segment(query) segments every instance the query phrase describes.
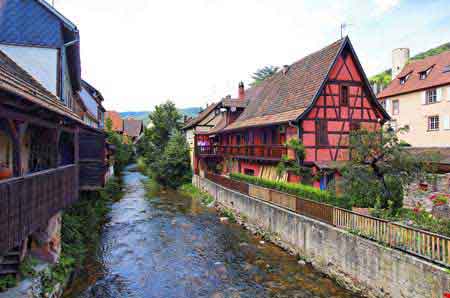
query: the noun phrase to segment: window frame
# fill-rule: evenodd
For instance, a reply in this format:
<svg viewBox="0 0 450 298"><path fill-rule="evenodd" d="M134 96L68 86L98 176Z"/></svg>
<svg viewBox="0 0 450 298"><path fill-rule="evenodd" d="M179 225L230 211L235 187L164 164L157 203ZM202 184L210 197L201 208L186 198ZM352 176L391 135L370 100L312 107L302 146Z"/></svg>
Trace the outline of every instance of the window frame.
<svg viewBox="0 0 450 298"><path fill-rule="evenodd" d="M427 120L428 124L427 122L428 131L439 131L440 129L440 119L439 115L435 115L431 116L428 116ZM433 119L435 120L433 126ZM433 127L434 125L434 129Z"/></svg>
<svg viewBox="0 0 450 298"><path fill-rule="evenodd" d="M349 86L345 85L341 85L340 92L339 102L340 106L349 106L349 100L350 96L349 91Z"/></svg>
<svg viewBox="0 0 450 298"><path fill-rule="evenodd" d="M425 91L426 97L426 103L427 105L432 104L434 104L438 102L437 99L437 90L436 88L432 88ZM430 100L431 99L433 100Z"/></svg>
<svg viewBox="0 0 450 298"><path fill-rule="evenodd" d="M325 119L317 119L316 122L316 144L319 146L329 146L328 129L328 121Z"/></svg>
<svg viewBox="0 0 450 298"><path fill-rule="evenodd" d="M400 103L398 99L393 99L392 102L392 115L399 115L399 103Z"/></svg>

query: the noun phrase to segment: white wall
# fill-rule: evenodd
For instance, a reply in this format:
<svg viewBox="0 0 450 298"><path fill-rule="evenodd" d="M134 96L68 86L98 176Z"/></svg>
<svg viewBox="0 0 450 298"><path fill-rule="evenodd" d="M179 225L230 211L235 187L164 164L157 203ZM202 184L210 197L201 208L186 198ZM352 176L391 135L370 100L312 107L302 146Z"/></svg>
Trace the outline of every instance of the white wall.
<svg viewBox="0 0 450 298"><path fill-rule="evenodd" d="M36 47L16 46L0 44L0 49L44 86L49 91L56 95L57 87L57 76L58 54L57 49L42 48Z"/></svg>

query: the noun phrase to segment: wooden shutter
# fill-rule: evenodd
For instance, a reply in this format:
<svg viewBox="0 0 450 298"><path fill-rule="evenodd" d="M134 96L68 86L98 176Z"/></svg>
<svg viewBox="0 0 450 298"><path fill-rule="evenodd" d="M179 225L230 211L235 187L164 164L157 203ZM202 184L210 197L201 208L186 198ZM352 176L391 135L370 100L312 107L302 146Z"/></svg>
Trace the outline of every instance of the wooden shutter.
<svg viewBox="0 0 450 298"><path fill-rule="evenodd" d="M322 119L318 120L316 120L316 140L317 144L321 146L325 146L329 144L328 141L328 128L327 121Z"/></svg>
<svg viewBox="0 0 450 298"><path fill-rule="evenodd" d="M444 117L444 121L443 126L445 130L449 130L450 128L450 115L445 115Z"/></svg>
<svg viewBox="0 0 450 298"><path fill-rule="evenodd" d="M425 105L427 104L427 93L428 92L424 91L422 93L422 104Z"/></svg>
<svg viewBox="0 0 450 298"><path fill-rule="evenodd" d="M442 100L442 94L443 88L437 88L436 91L436 100L437 102L441 102Z"/></svg>
<svg viewBox="0 0 450 298"><path fill-rule="evenodd" d="M391 100L390 99L386 99L385 102L386 111L390 114L392 114L391 104Z"/></svg>

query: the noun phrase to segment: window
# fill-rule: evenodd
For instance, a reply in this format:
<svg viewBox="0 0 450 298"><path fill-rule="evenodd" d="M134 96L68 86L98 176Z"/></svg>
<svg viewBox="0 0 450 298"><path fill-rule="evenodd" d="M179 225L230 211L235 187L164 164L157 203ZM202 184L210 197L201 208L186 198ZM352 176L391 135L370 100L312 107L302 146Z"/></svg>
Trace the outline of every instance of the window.
<svg viewBox="0 0 450 298"><path fill-rule="evenodd" d="M394 115L398 115L399 113L399 100L397 99L398 100L393 100L392 103L392 114Z"/></svg>
<svg viewBox="0 0 450 298"><path fill-rule="evenodd" d="M425 80L427 77L427 72L423 71L424 72L420 72L419 75L420 80Z"/></svg>
<svg viewBox="0 0 450 298"><path fill-rule="evenodd" d="M327 121L322 119L318 120L316 120L316 136L317 140L316 140L318 145L325 146L329 144L328 141L328 130Z"/></svg>
<svg viewBox="0 0 450 298"><path fill-rule="evenodd" d="M402 85L404 85L409 78L410 77L410 73L404 76L399 78L401 86Z"/></svg>
<svg viewBox="0 0 450 298"><path fill-rule="evenodd" d="M236 145L240 145L241 143L241 135L237 134L239 135L236 135Z"/></svg>
<svg viewBox="0 0 450 298"><path fill-rule="evenodd" d="M349 100L348 90L348 86L341 86L341 90L340 103L341 106L348 106Z"/></svg>
<svg viewBox="0 0 450 298"><path fill-rule="evenodd" d="M428 130L431 131L439 130L439 116L430 116L432 117L428 117Z"/></svg>
<svg viewBox="0 0 450 298"><path fill-rule="evenodd" d="M396 132L398 127L397 122L396 120L391 120L389 124L391 129L395 132Z"/></svg>
<svg viewBox="0 0 450 298"><path fill-rule="evenodd" d="M255 176L255 171L252 169L245 168L244 170L244 174L250 176Z"/></svg>
<svg viewBox="0 0 450 298"><path fill-rule="evenodd" d="M426 91L426 104L432 104L437 102L437 90L435 89L431 89Z"/></svg>
<svg viewBox="0 0 450 298"><path fill-rule="evenodd" d="M444 70L441 72L446 73L450 72L450 65L446 65L443 69Z"/></svg>
<svg viewBox="0 0 450 298"><path fill-rule="evenodd" d="M268 144L268 140L267 133L268 132L264 131L262 137L262 144Z"/></svg>

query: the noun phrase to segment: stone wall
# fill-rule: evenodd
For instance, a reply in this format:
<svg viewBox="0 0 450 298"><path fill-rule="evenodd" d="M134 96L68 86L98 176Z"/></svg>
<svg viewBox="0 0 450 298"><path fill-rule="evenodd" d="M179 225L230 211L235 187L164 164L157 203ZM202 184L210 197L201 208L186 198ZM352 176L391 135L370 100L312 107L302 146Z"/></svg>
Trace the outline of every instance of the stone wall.
<svg viewBox="0 0 450 298"><path fill-rule="evenodd" d="M450 275L443 268L396 250L391 249L321 222L308 218L271 204L224 188L208 180L195 176L193 180L194 185L206 191L215 197L218 203L245 216L249 223L257 226L272 234L276 235L283 247L307 259L319 270L331 276L350 289L363 293L369 297L422 298L440 298L450 290Z"/></svg>
<svg viewBox="0 0 450 298"><path fill-rule="evenodd" d="M445 174L441 174L435 175L435 179L436 179L434 183L423 183L422 185L419 183L412 183L409 187L405 195L404 200L404 205L412 208L416 207L419 203L428 211L432 211L432 203L429 199L430 196L437 193L450 193L450 173Z"/></svg>

